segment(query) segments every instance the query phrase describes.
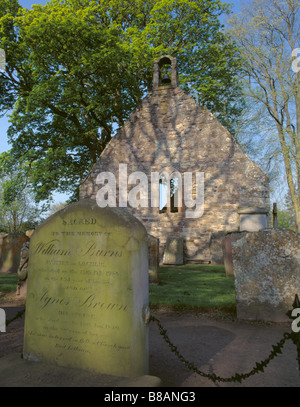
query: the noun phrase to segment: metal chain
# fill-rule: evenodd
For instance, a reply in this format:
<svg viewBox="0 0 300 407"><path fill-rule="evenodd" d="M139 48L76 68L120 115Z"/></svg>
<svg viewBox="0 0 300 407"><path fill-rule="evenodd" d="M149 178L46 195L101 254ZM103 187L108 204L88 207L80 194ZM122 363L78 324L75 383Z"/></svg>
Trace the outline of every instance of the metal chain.
<svg viewBox="0 0 300 407"><path fill-rule="evenodd" d="M171 341L167 333L166 329L164 329L160 321L155 317L151 316L149 321L154 321L158 326L160 333L166 342L169 346L171 350L186 367L190 370L196 373L201 376L209 379L214 382L237 382L241 383L242 380L244 380L257 373L263 372L265 367L269 364L269 362L277 356L282 353L282 349L285 343L288 339L292 339L292 333L284 333L282 338L277 344L272 346L272 350L267 358L261 362L257 362L254 368L248 373L236 374L232 376L227 378L223 378L215 374L209 374L204 372L200 370L192 363L187 361L184 357L178 350L178 349Z"/></svg>
<svg viewBox="0 0 300 407"><path fill-rule="evenodd" d="M167 334L167 330L163 328L161 322L155 317L151 314L149 321L157 322L156 323L159 329L161 335L172 351L183 364L190 370L196 373L201 376L206 378L214 382L237 382L241 383L241 381L246 379L253 375L258 374L256 373L264 372L264 368L267 367L271 360L272 360L277 356L282 353L282 349L286 341L290 339L298 346L300 342L300 339L298 335L293 332L289 333L285 332L282 339L275 345L272 346L272 350L269 355L266 359L260 362L256 362L255 366L250 372L241 374L237 373L232 376L227 378L223 378L215 374L209 374L198 369L192 362L188 362L184 357L179 351L177 347L173 344ZM16 316L10 320L6 321L6 325L7 327L10 323L19 318L25 313L25 309L16 314ZM300 367L300 347L297 346L299 367Z"/></svg>

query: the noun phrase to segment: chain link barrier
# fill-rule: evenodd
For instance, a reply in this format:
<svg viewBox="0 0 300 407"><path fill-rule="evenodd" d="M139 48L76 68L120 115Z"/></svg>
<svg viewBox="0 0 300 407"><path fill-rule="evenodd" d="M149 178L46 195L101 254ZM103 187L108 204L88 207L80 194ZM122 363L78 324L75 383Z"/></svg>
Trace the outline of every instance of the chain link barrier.
<svg viewBox="0 0 300 407"><path fill-rule="evenodd" d="M167 334L167 330L163 328L161 322L155 317L151 315L149 320L156 323L159 329L161 335L170 348L170 349L185 366L190 370L197 374L210 380L214 382L225 382L229 383L232 382L236 382L240 383L244 380L258 373L264 372L264 370L273 359L280 354L282 354L282 350L287 340L292 340L296 346L297 350L297 358L300 374L300 332L296 332L284 333L282 338L279 342L272 346L272 350L267 358L260 362L256 362L256 365L247 373L237 373L230 377L226 378L221 377L215 374L211 374L204 372L200 370L192 363L186 360L183 355L179 352L178 348L172 342ZM293 309L300 309L300 303L297 293L293 304ZM292 311L288 311L287 316L292 320L296 318L292 316Z"/></svg>
<svg viewBox="0 0 300 407"><path fill-rule="evenodd" d="M186 360L183 355L179 352L178 347L173 344L168 336L167 331L162 325L160 321L155 317L151 315L148 322L155 322L157 325L161 335L170 348L171 352L175 354L180 361L190 370L197 374L214 382L236 382L240 383L244 380L258 373L264 372L264 370L272 360L280 354L282 354L282 350L287 340L292 340L297 349L297 359L300 372L300 332L285 332L281 340L272 346L272 350L267 358L260 362L256 362L256 365L247 373L237 373L230 377L226 378L221 377L215 374L209 374L198 369L193 363ZM10 320L6 321L6 327L15 320L23 316L25 309L18 312L15 317ZM293 304L293 309L297 308L300 309L300 302L297 294ZM294 319L291 315L293 311L288 311L287 314L290 319Z"/></svg>
<svg viewBox="0 0 300 407"><path fill-rule="evenodd" d="M177 347L171 341L167 333L166 329L164 329L160 321L155 317L151 316L149 320L155 322L158 326L161 335L170 348L170 349L185 366L190 370L197 374L210 380L214 382L237 382L241 383L241 381L246 379L256 374L264 371L264 370L270 362L272 360L277 356L282 353L282 349L284 345L287 340L292 339L292 333L284 333L282 338L277 344L272 346L272 350L267 358L261 362L257 362L254 368L250 372L241 374L237 373L231 377L225 378L219 376L215 374L210 374L202 371L197 368L192 362L188 362L184 357L179 351Z"/></svg>

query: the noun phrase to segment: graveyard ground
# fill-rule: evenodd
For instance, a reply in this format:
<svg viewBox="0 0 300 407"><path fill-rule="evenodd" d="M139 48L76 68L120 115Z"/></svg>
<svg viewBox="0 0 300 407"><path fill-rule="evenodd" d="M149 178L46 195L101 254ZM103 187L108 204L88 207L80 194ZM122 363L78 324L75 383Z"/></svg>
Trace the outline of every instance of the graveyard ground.
<svg viewBox="0 0 300 407"><path fill-rule="evenodd" d="M161 266L159 269L159 284L150 284L149 297L151 308L156 309L164 307L174 310L182 310L186 309L191 310L194 308L199 312L199 309L208 311L214 309L224 310L227 313L234 314L235 310L235 296L234 279L231 277L226 277L224 266L210 265L185 265L181 266Z"/></svg>
<svg viewBox="0 0 300 407"><path fill-rule="evenodd" d="M230 279L222 280L222 269L215 269L210 277L215 286L209 286L208 269L202 269L202 290L211 296L218 293L217 281L228 284L228 292L226 297L220 296L220 304L224 306L197 307L193 302L194 291L196 287L199 297L199 288L195 283L195 266L182 268L166 267L161 271L161 285L150 287L150 297L152 313L161 323L166 330L171 342L178 347L178 351L190 362L203 372L214 373L222 377L230 377L236 373L247 373L254 367L256 363L267 358L272 350L272 346L281 340L284 332L290 332L290 323L281 324L243 321L236 319L230 298ZM291 341L286 342L281 355L277 356L265 369L264 373L259 373L239 383L214 383L210 380L202 377L189 369L177 358L163 338L155 321L151 321L149 329L150 367L149 374L160 378L164 386L179 387L221 387L225 386L250 387L300 387L300 378L295 347ZM21 354L23 342L24 316L14 319L20 311L24 310L24 305L21 301L16 302L13 293L9 293L9 285L8 280L5 293L0 301L0 306L6 310L8 320L15 319L7 326L7 333L0 333L0 359L15 354ZM171 299L170 287L174 286L172 291L181 290L178 298L186 298L193 303L189 306L176 302L173 307L167 304ZM44 378L31 376L29 383L33 386L53 385L55 381L47 384ZM103 386L109 386L109 382L87 381L82 385ZM166 301L155 305L155 297L160 289ZM9 378L11 386L18 385L20 374L14 374ZM172 284L168 285L169 273L173 273ZM59 380L56 385L64 385L64 381ZM182 275L187 270L185 283ZM10 286L15 287L12 280ZM179 285L174 284L175 279Z"/></svg>

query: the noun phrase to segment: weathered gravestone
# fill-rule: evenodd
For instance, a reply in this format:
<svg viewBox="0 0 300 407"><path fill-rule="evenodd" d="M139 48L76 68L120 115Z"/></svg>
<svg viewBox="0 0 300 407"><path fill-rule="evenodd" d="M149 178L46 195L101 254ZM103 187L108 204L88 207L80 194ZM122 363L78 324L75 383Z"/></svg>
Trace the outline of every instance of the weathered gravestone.
<svg viewBox="0 0 300 407"><path fill-rule="evenodd" d="M146 230L139 221L123 209L117 208L99 208L94 200L86 199L65 208L52 216L36 229L30 243L29 266L23 354L25 359L45 362L62 366L78 368L116 376L131 377L148 374L148 329L147 325L148 309L148 247Z"/></svg>
<svg viewBox="0 0 300 407"><path fill-rule="evenodd" d="M20 252L22 247L24 243L29 241L28 237L24 235L12 234L3 234L0 238L0 243L1 247L0 252L0 272L5 273L17 273L20 261Z"/></svg>
<svg viewBox="0 0 300 407"><path fill-rule="evenodd" d="M149 260L149 282L152 283L158 283L159 281L159 239L158 239L151 235L148 235L148 240Z"/></svg>
<svg viewBox="0 0 300 407"><path fill-rule="evenodd" d="M240 319L261 320L278 322L289 321L286 313L291 307L295 297L295 294L299 293L300 283L300 235L288 229L266 229L261 231L247 233L237 241L232 243L233 265L235 280L237 315Z"/></svg>
<svg viewBox="0 0 300 407"><path fill-rule="evenodd" d="M183 238L173 237L168 237L167 240L165 249L163 257L163 263L167 265L182 265L183 263Z"/></svg>
<svg viewBox="0 0 300 407"><path fill-rule="evenodd" d="M16 295L20 296L20 298L26 298L27 290L28 268L29 254L29 250L30 242L25 242L21 250L20 257L20 264L17 272L18 276L18 281L17 286Z"/></svg>
<svg viewBox="0 0 300 407"><path fill-rule="evenodd" d="M228 277L232 277L234 276L233 269L232 248L232 243L236 241L245 235L248 232L232 232L234 233L229 233L224 237L223 242L223 243L224 265L227 278Z"/></svg>
<svg viewBox="0 0 300 407"><path fill-rule="evenodd" d="M269 227L269 208L247 207L237 209L240 219L240 231L246 231L253 232L261 230Z"/></svg>

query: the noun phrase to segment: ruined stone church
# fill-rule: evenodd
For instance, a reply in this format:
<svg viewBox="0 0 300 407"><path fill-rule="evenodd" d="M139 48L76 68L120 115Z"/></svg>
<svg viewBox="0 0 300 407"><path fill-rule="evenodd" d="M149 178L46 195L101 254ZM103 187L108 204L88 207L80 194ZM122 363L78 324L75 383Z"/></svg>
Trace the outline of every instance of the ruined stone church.
<svg viewBox="0 0 300 407"><path fill-rule="evenodd" d="M108 172L115 175L116 185L116 206L127 206L128 210L144 224L149 234L159 239L160 260L162 260L168 238L181 237L183 242L183 262L188 263L223 263L222 240L227 233L247 229L247 218L257 214L259 221L258 229L268 226L268 214L270 207L268 178L257 165L243 151L230 134L206 108L202 108L178 86L177 60L170 56L162 56L154 64L153 90L143 100L140 106L132 112L128 120L107 145L89 175L80 186L80 199L90 198L95 199L101 186L97 180L99 174ZM135 186L128 183L124 198L124 184L121 191L120 179L135 172L146 174L148 181L148 190L136 198L140 205L130 205L125 199ZM242 220L246 226L241 228Z"/></svg>

